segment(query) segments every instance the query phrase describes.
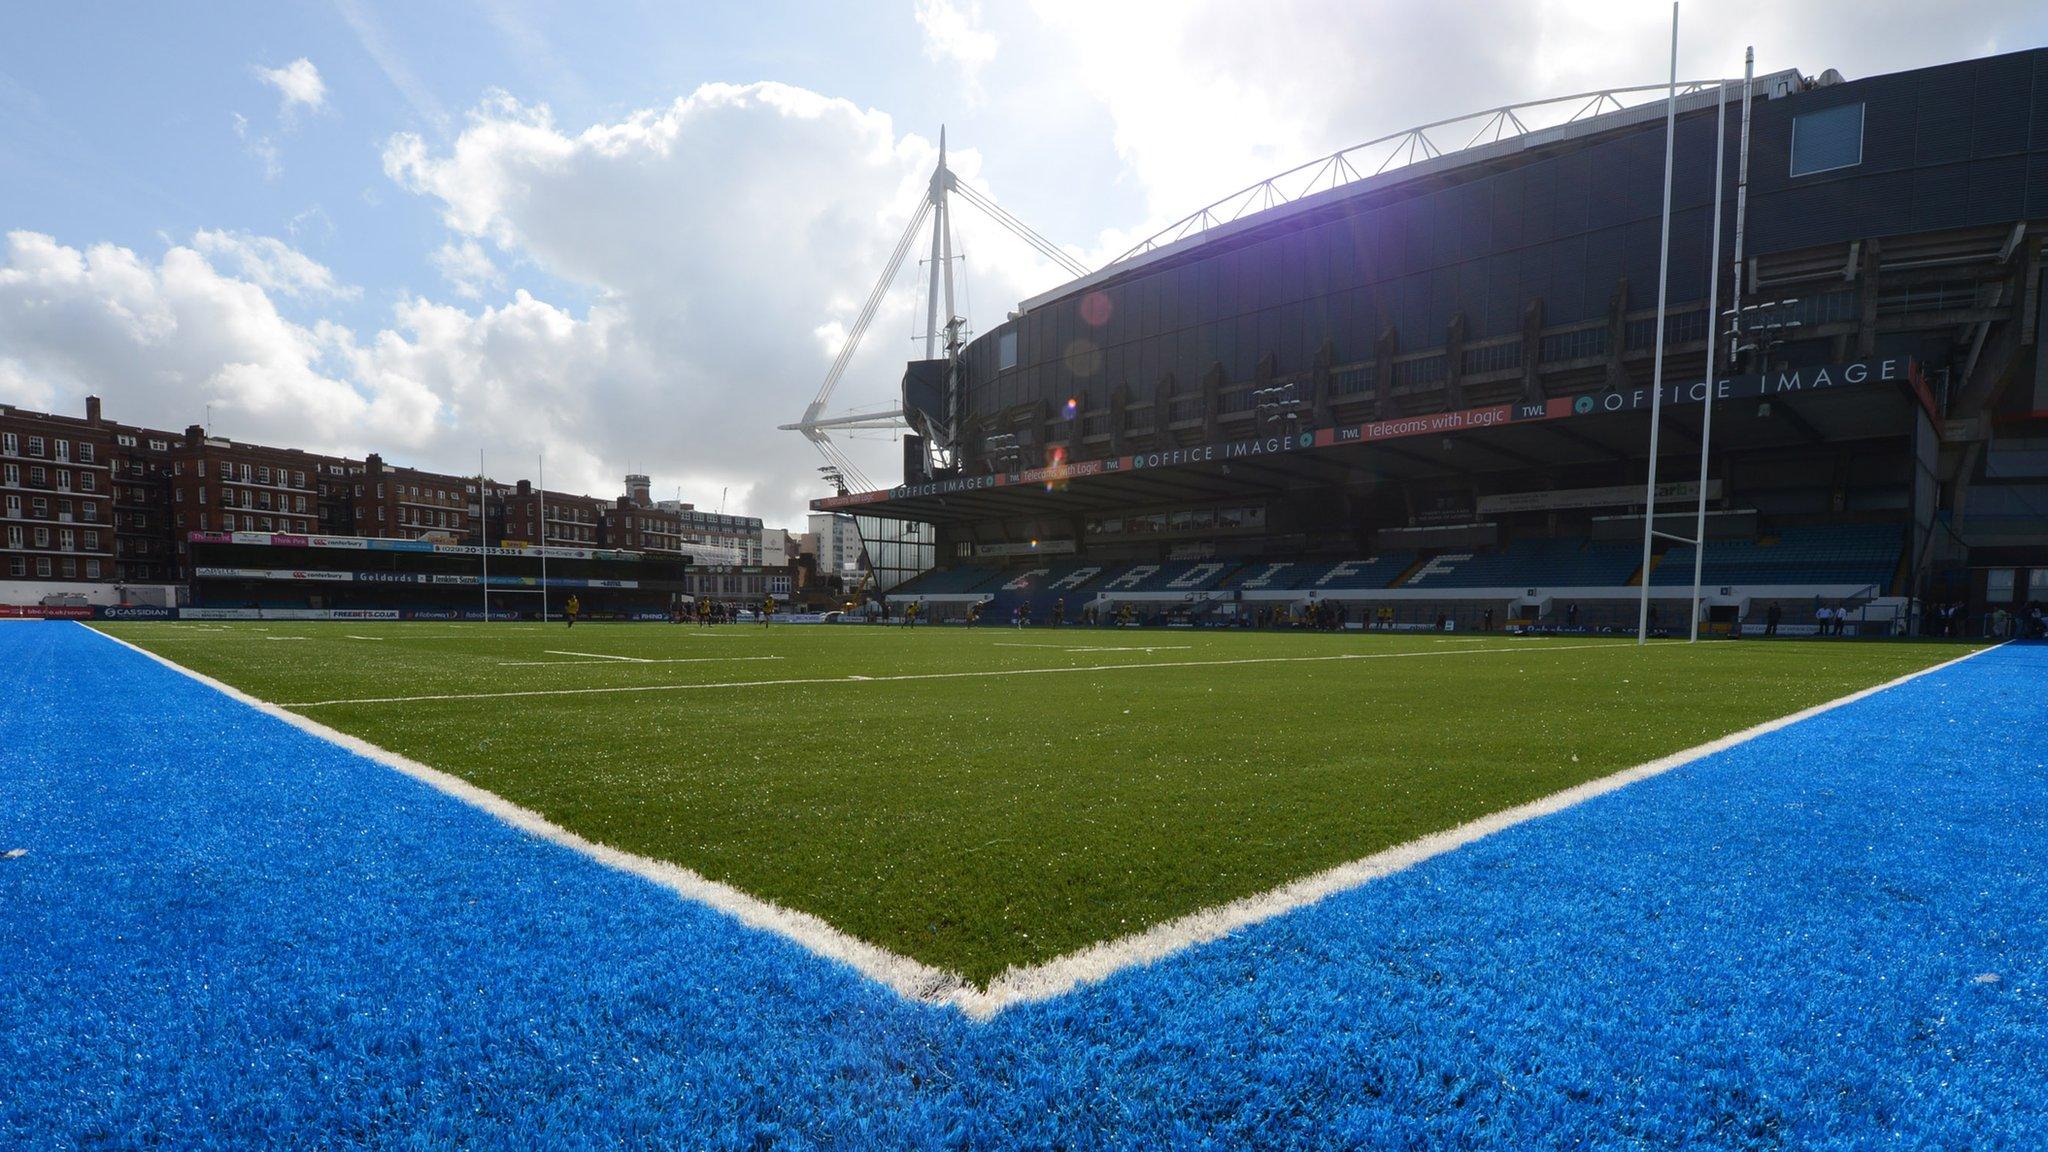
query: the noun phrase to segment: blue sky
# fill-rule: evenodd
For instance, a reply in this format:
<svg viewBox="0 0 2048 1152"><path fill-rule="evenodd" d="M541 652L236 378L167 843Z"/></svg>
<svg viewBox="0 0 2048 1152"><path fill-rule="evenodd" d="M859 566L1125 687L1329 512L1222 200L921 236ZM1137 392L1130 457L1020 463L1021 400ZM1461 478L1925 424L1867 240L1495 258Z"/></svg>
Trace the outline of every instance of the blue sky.
<svg viewBox="0 0 2048 1152"><path fill-rule="evenodd" d="M802 411L910 210L944 122L961 174L1092 266L1204 201L1328 150L1416 122L1543 95L1661 79L1667 6L1657 3L1211 5L913 0L900 4L341 3L24 5L12 10L0 62L0 401L72 411L97 391L116 417L180 428L211 406L218 433L464 470L481 447L515 460L548 451L550 480L608 496L628 468L653 472L658 491L794 522L817 487L810 448L772 426ZM1934 24L1919 4L1697 2L1686 5L1682 72L1735 72L1743 43L1757 43L1760 69L1836 67L1853 76L2048 43L2048 15L2037 5L1989 1L1949 6ZM1051 265L960 212L975 327L1064 278ZM910 345L917 298L907 279L875 326L838 399L847 406L887 401ZM888 483L894 444L850 445L873 476Z"/></svg>

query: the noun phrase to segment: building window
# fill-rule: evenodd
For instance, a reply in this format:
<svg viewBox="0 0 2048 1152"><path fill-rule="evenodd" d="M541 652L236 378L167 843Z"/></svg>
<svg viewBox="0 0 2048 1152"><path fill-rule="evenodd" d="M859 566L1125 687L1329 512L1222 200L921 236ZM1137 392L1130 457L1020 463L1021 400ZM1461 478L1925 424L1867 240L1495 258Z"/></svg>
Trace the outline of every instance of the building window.
<svg viewBox="0 0 2048 1152"><path fill-rule="evenodd" d="M17 433L7 432L0 435L0 452L10 455L17 455L19 451Z"/></svg>
<svg viewBox="0 0 2048 1152"><path fill-rule="evenodd" d="M137 446L137 438L125 434L116 436L118 446L132 448Z"/></svg>
<svg viewBox="0 0 2048 1152"><path fill-rule="evenodd" d="M1015 330L1000 333L998 343L998 371L1015 368L1018 361L1018 335Z"/></svg>
<svg viewBox="0 0 2048 1152"><path fill-rule="evenodd" d="M81 472L79 475L79 489L84 492L91 492L95 491L95 478L93 474L89 472Z"/></svg>
<svg viewBox="0 0 2048 1152"><path fill-rule="evenodd" d="M10 559L10 574L17 577L26 576L26 561L24 557L17 556Z"/></svg>
<svg viewBox="0 0 2048 1152"><path fill-rule="evenodd" d="M51 563L49 557L36 557L36 576L48 578L51 574Z"/></svg>
<svg viewBox="0 0 2048 1152"><path fill-rule="evenodd" d="M40 457L44 455L44 439L39 436L29 436L28 441L28 455Z"/></svg>
<svg viewBox="0 0 2048 1152"><path fill-rule="evenodd" d="M75 579L77 575L77 561L67 557L61 561L61 570L62 576L67 579Z"/></svg>
<svg viewBox="0 0 2048 1152"><path fill-rule="evenodd" d="M86 560L85 572L88 579L98 579L101 574L101 565L99 560L93 559Z"/></svg>
<svg viewBox="0 0 2048 1152"><path fill-rule="evenodd" d="M149 448L153 451L167 451L167 442L159 439L153 439L149 441Z"/></svg>
<svg viewBox="0 0 2048 1152"><path fill-rule="evenodd" d="M1792 129L1790 175L1794 177L1815 174L1860 164L1865 105L1856 102L1794 116Z"/></svg>
<svg viewBox="0 0 2048 1152"><path fill-rule="evenodd" d="M95 458L94 444L87 442L79 442L77 450L77 458L80 463L93 463Z"/></svg>

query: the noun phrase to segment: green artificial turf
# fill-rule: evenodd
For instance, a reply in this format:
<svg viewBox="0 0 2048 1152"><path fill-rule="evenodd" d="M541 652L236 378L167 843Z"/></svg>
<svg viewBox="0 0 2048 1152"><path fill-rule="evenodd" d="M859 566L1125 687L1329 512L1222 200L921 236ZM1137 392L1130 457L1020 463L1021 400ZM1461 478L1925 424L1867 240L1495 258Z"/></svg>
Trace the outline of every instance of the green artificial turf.
<svg viewBox="0 0 2048 1152"><path fill-rule="evenodd" d="M979 981L1471 820L1960 655L1960 646L1829 641L1671 643L1460 636L1016 629L698 626L178 622L109 624L102 630L371 742L461 776L598 842L675 862L781 904L813 913L856 936ZM363 698L620 688L659 689L355 704Z"/></svg>

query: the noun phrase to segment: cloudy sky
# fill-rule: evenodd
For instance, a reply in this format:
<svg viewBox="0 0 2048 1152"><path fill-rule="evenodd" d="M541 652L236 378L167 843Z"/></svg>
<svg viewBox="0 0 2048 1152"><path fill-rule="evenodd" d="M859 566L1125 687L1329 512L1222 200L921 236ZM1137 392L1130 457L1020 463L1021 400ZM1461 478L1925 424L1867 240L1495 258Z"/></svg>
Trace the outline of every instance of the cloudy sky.
<svg viewBox="0 0 2048 1152"><path fill-rule="evenodd" d="M658 493L792 523L820 490L812 448L774 425L795 419L814 393L928 176L943 122L959 174L1091 266L1206 201L1305 159L1415 123L1544 95L1663 80L1669 7L1661 3L1259 3L917 0L889 3L332 3L19 5L7 16L0 65L0 401L73 413L95 391L117 418L178 429L210 412L215 433L464 472L484 449L499 477L523 476L544 449L551 486L615 495L624 471L650 472ZM1759 70L1836 68L1853 77L2048 43L2048 6L2025 2L1688 2L1684 12L1681 73L1739 76L1743 44L1757 45ZM1064 276L961 208L966 313L977 330ZM904 277L835 398L835 411L889 402L921 317L915 286ZM846 446L872 475L888 483L900 450L884 436Z"/></svg>

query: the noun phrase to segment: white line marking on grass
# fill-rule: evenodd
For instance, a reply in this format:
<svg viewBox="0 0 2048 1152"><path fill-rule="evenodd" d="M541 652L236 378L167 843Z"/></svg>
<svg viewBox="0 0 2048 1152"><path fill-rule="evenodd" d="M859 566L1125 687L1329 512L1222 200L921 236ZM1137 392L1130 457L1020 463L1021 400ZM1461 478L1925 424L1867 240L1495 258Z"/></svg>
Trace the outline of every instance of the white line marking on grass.
<svg viewBox="0 0 2048 1152"><path fill-rule="evenodd" d="M1269 891L1195 912L1128 936L1092 945L1041 964L1006 970L984 989L964 988L952 1002L971 1018L986 1019L1011 1006L1050 999L1085 985L1098 983L1126 969L1146 965L1403 870L1528 821L1551 815L1941 670L1994 649L1988 647L1894 679L1553 794L1284 884Z"/></svg>
<svg viewBox="0 0 2048 1152"><path fill-rule="evenodd" d="M1096 646L1076 647L1060 644L1034 644L997 642L994 647L1048 649L1074 653L1125 652L1147 652L1191 649L1192 645L1113 646Z"/></svg>
<svg viewBox="0 0 2048 1152"><path fill-rule="evenodd" d="M630 854L586 839L473 784L257 698L118 637L91 628L87 630L305 732L415 778L510 825L709 906L749 926L778 934L825 958L843 963L909 999L955 1009L981 1022L1012 1006L1047 1000L1316 903L1534 819L1553 814L1963 662L2004 645L1987 647L1620 772L1292 881L1271 890L1192 913L1125 937L1102 942L1037 965L1009 969L981 989L963 978L848 935L815 916L775 905L675 864Z"/></svg>
<svg viewBox="0 0 2048 1152"><path fill-rule="evenodd" d="M723 663L761 661L778 661L786 658L779 655L756 655L750 656L706 657L696 658L662 658L636 659L633 663L650 665L700 663ZM568 660L499 662L497 667L569 667L613 664L611 660L572 659Z"/></svg>
<svg viewBox="0 0 2048 1152"><path fill-rule="evenodd" d="M1425 658L1502 653L1553 653L1595 648L1616 648L1616 644L1579 644L1531 648L1523 646L1501 648L1383 653L1348 653L1301 657L1264 657L1109 664L863 676L817 677L725 682L683 683L416 695L410 696L336 699L279 704L285 708L311 708L348 705L432 702L530 697L747 688L964 679L1038 675L1077 674L1130 670L1192 668L1286 663L1333 662Z"/></svg>
<svg viewBox="0 0 2048 1152"><path fill-rule="evenodd" d="M381 637L365 636L353 634L345 634L346 638L364 641L380 642L385 638Z"/></svg>
<svg viewBox="0 0 2048 1152"><path fill-rule="evenodd" d="M680 896L715 909L748 926L779 935L823 957L843 963L910 1000L946 1004L969 987L961 977L849 936L817 917L768 902L673 863L631 854L584 838L531 811L464 780L272 704L131 643L95 629L87 630L209 687L238 702L332 744L414 778L521 831L562 846L605 865L641 877Z"/></svg>
<svg viewBox="0 0 2048 1152"><path fill-rule="evenodd" d="M293 635L281 635L277 636L266 636L265 639L271 641L301 641L310 639L309 637Z"/></svg>
<svg viewBox="0 0 2048 1152"><path fill-rule="evenodd" d="M635 663L649 663L654 662L648 659L616 655L558 650L544 650L545 654L579 657L584 657L597 660L606 660Z"/></svg>

